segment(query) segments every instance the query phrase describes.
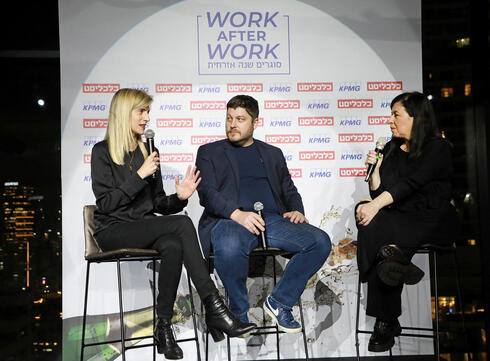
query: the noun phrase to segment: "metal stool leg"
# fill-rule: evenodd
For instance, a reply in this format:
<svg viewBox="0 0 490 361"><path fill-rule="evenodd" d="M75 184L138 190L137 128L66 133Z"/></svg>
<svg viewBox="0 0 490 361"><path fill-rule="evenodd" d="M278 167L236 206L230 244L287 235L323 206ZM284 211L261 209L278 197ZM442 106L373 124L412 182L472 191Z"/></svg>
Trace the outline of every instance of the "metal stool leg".
<svg viewBox="0 0 490 361"><path fill-rule="evenodd" d="M280 346L279 333L279 329L277 325L275 326L276 332L276 342L277 356L277 360L280 360ZM273 281L274 287L275 287L277 283L276 264L276 257L274 256L272 256L273 270Z"/></svg>
<svg viewBox="0 0 490 361"><path fill-rule="evenodd" d="M355 342L356 350L357 360L360 361L360 353L359 348L360 344L359 339L359 323L360 309L360 305L361 285L360 276L359 274L358 281L357 293L356 312L356 323L355 338Z"/></svg>
<svg viewBox="0 0 490 361"><path fill-rule="evenodd" d="M87 310L88 296L89 278L90 266L91 262L89 261L87 262L86 279L85 291L84 302L84 309L82 325L82 329L81 348L81 354L80 361L83 361L84 352L85 344L85 336L86 322Z"/></svg>
<svg viewBox="0 0 490 361"><path fill-rule="evenodd" d="M154 332L156 324L156 277L156 261L154 258L152 261L153 268L152 266L153 281L152 288L153 288L152 293L153 297L153 329L152 327L153 332ZM156 361L156 340L157 339L153 338L153 361Z"/></svg>
<svg viewBox="0 0 490 361"><path fill-rule="evenodd" d="M208 357L209 343L209 332L210 331L206 330L205 343L205 360L208 361Z"/></svg>
<svg viewBox="0 0 490 361"><path fill-rule="evenodd" d="M191 310L193 323L195 339L196 343L196 349L198 361L201 361L200 349L199 344L199 340L197 332L197 328L196 315L194 303L193 298L192 288L189 274L187 272L187 277L189 290L189 294L191 306Z"/></svg>
<svg viewBox="0 0 490 361"><path fill-rule="evenodd" d="M120 317L121 337L121 346L122 360L124 361L126 360L125 355L126 348L125 343L125 329L123 311L122 285L121 278L120 260L118 258L117 263L117 270L118 282L119 304Z"/></svg>
<svg viewBox="0 0 490 361"><path fill-rule="evenodd" d="M303 338L305 353L305 360L309 360L308 350L307 346L307 342L304 319L302 304L301 299L299 299L298 302L299 309L300 313L300 317L302 326L302 330Z"/></svg>

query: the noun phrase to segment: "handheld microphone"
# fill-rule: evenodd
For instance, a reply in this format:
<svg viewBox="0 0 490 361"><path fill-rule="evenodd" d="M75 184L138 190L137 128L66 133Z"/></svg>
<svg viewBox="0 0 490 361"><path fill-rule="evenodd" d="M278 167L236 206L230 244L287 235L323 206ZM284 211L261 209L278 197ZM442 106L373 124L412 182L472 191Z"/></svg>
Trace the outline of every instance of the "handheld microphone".
<svg viewBox="0 0 490 361"><path fill-rule="evenodd" d="M154 137L155 133L153 130L149 129L147 129L144 134L147 140L149 151L150 154L154 152L155 151L154 142ZM152 174L152 178L156 179L156 172Z"/></svg>
<svg viewBox="0 0 490 361"><path fill-rule="evenodd" d="M258 214L260 217L264 219L264 217L262 211L264 207L262 203L258 201L254 203L254 209ZM267 245L265 231L260 231L261 245L261 246L265 251L268 247Z"/></svg>
<svg viewBox="0 0 490 361"><path fill-rule="evenodd" d="M375 151L376 153L377 158L381 152L386 144L386 138L384 137L379 137L376 143ZM365 180L365 182L369 182L372 173L376 166L377 162L377 161L373 164L369 164L367 170Z"/></svg>

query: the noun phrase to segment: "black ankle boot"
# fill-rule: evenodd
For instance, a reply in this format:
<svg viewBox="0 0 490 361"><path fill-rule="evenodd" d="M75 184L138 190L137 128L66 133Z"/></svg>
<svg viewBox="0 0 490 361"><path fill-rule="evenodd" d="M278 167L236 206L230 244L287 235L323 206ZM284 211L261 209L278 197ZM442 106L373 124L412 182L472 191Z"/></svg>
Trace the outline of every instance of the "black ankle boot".
<svg viewBox="0 0 490 361"><path fill-rule="evenodd" d="M401 284L413 285L419 282L424 277L424 272L410 261L396 245L391 244L382 246L379 251L378 256L382 260L376 267L377 273L380 279L386 284L390 286L397 286Z"/></svg>
<svg viewBox="0 0 490 361"><path fill-rule="evenodd" d="M215 343L224 339L224 333L231 337L236 337L251 331L257 326L252 323L243 323L227 308L218 292L214 292L203 300L206 312L205 318L208 329Z"/></svg>
<svg viewBox="0 0 490 361"><path fill-rule="evenodd" d="M159 354L164 354L165 358L174 360L183 358L183 352L175 340L170 320L165 318L158 318L155 329L154 334L157 344L157 349Z"/></svg>
<svg viewBox="0 0 490 361"><path fill-rule="evenodd" d="M373 333L370 338L368 346L368 350L371 352L384 352L390 350L393 346L395 342L394 337L401 335L401 327L398 320L388 321L383 321L377 318L374 328Z"/></svg>

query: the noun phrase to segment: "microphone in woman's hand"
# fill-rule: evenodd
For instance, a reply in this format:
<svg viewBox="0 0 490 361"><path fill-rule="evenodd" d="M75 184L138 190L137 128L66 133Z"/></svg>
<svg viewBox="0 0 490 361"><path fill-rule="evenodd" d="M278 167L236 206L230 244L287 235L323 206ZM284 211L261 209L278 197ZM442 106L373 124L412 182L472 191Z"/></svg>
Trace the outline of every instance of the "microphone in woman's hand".
<svg viewBox="0 0 490 361"><path fill-rule="evenodd" d="M149 151L150 154L154 152L155 151L154 142L154 137L155 133L153 130L149 129L147 129L144 134L147 140ZM152 174L152 178L156 178L156 172Z"/></svg>
<svg viewBox="0 0 490 361"><path fill-rule="evenodd" d="M379 155L384 148L386 144L386 138L384 137L379 137L376 143L375 151L376 153L377 159L379 159ZM378 160L373 164L369 164L367 170L365 180L367 182L369 182L370 178L371 175L376 166Z"/></svg>

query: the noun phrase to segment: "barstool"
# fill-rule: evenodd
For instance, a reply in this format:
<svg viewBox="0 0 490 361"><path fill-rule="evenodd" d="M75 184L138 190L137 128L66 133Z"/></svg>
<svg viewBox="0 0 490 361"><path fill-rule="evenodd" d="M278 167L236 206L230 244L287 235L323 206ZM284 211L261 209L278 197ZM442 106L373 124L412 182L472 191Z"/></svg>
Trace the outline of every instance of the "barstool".
<svg viewBox="0 0 490 361"><path fill-rule="evenodd" d="M257 246L249 255L249 257L272 257L273 269L273 283L275 287L277 282L276 265L276 257L281 256L287 258L291 258L293 254L278 248L269 247L265 249ZM257 331L251 333L251 335L260 335L275 334L276 336L277 360L280 360L280 351L279 334L283 333L285 332L279 330L277 325L266 326L266 318L264 310L263 312L263 325L256 328ZM299 298L298 303L302 328L301 331L303 336L303 340L305 352L305 360L309 360L306 333L304 323L304 318L301 300ZM209 260L209 273L211 274L214 269L213 260L214 262L214 255L211 249ZM230 338L231 337L227 336L227 349L228 361L231 361ZM206 331L206 344L205 348L206 352L206 361L208 361L209 331Z"/></svg>
<svg viewBox="0 0 490 361"><path fill-rule="evenodd" d="M84 309L82 325L81 346L81 353L80 360L83 361L84 351L86 347L120 343L121 349L122 361L126 360L126 350L137 348L153 346L153 360L157 359L155 349L156 343L153 334L144 336L126 338L122 293L121 270L120 262L151 261L152 275L153 280L151 285L153 294L152 331L155 327L155 316L156 294L155 290L156 280L156 261L160 259L158 251L150 249L143 249L127 248L104 252L99 246L93 235L95 229L94 218L95 205L86 205L83 210L85 245L85 258L87 261L86 280L84 302ZM92 263L106 263L113 262L117 263L117 267L119 306L119 317L120 339L107 340L97 342L85 343L85 337L89 283L90 267ZM188 275L188 284L190 292L190 298L195 337L191 338L176 340L179 342L196 341L198 360L201 360L200 353L195 310L190 279ZM152 339L152 343L146 344L135 344L130 346L126 346L126 342L138 342L146 339Z"/></svg>
<svg viewBox="0 0 490 361"><path fill-rule="evenodd" d="M440 359L440 352L439 343L440 339L439 322L439 314L437 266L437 260L438 256L446 254L452 254L456 270L456 282L458 301L461 307L462 305L462 300L459 279L459 275L456 257L456 245L454 244L450 246L440 246L435 244L427 243L420 246L414 254L428 254L432 259L433 263L430 272L430 278L432 279L434 287L435 307L435 324L432 328L412 327L401 327L402 333L398 336L426 338L430 338L434 339L435 354L437 357L437 361ZM361 330L359 328L360 299L361 291L361 284L360 277L358 277L356 323L356 335L355 333L357 361L360 361L359 344L359 333L372 334L373 331ZM429 332L432 334L426 334L404 333L403 330L410 331L422 331ZM465 331L464 312L462 312L462 318L463 328ZM392 358L392 352L390 348L389 353L391 360Z"/></svg>

